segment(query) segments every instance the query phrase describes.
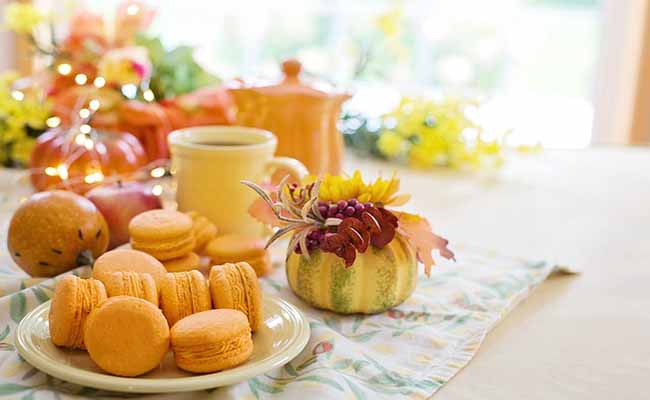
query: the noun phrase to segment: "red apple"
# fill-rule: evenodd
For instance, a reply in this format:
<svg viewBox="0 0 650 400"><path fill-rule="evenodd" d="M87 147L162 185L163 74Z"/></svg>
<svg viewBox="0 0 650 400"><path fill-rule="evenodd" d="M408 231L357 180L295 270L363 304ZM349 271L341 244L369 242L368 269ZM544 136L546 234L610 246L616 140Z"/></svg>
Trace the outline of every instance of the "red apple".
<svg viewBox="0 0 650 400"><path fill-rule="evenodd" d="M109 227L110 237L109 250L128 242L129 238L128 225L133 217L145 211L162 208L162 204L160 198L151 192L151 188L144 184L137 182L119 182L115 184L106 185L97 187L87 192L85 196L97 207L104 217Z"/></svg>

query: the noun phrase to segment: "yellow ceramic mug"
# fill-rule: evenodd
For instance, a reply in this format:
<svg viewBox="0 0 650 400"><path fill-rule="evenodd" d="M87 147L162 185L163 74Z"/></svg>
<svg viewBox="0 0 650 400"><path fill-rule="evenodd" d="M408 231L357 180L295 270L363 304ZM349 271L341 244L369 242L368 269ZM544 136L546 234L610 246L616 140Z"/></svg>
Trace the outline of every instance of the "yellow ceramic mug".
<svg viewBox="0 0 650 400"><path fill-rule="evenodd" d="M278 168L289 171L293 176L300 179L308 173L304 165L295 159L284 157L274 157L278 139L271 133L260 129L234 126L204 126L182 129L171 133L168 138L172 161L171 167L177 182L176 200L180 211L194 210L208 218L216 224L220 233L262 234L262 226L248 214L248 208L258 197L251 189L240 183L241 179L260 182Z"/></svg>

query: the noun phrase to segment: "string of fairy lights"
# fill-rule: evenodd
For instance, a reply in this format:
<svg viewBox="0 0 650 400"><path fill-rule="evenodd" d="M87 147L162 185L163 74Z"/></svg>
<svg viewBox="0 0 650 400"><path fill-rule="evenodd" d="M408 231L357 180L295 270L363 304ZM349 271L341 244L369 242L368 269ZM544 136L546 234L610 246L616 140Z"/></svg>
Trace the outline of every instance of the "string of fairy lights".
<svg viewBox="0 0 650 400"><path fill-rule="evenodd" d="M156 160L131 173L105 176L102 170L98 154L90 151L95 150L94 130L91 124L92 117L101 108L101 102L99 98L92 98L86 102L87 97L81 97L73 110L72 123L67 134L71 138L65 142L65 146L69 146L73 142L79 147L58 164L42 168L32 168L27 171L33 173L43 173L48 176L61 178L61 182L53 186L52 189L66 189L82 183L89 184L107 184L123 180L141 180L149 177L154 178L160 178L170 173L168 160ZM69 166L83 154L84 150L89 151L92 158L90 167L84 176L71 177L69 173ZM149 87L149 80L144 80L141 85L142 96L145 101L150 102L155 101L155 95ZM120 89L121 93L128 99L134 99L137 95L138 86L131 84L125 84ZM70 63L61 63L56 66L56 72L67 77L74 71ZM58 128L63 123L59 116L50 116L45 122L48 128ZM75 85L83 86L88 84L88 76L83 73L77 73L74 78ZM97 89L102 89L106 84L106 79L98 75L91 84ZM23 101L26 93L15 87L10 94L17 101ZM163 191L159 184L153 187L154 194L160 195ZM69 148L65 148L63 154L68 154ZM97 148L96 152L102 152L103 148Z"/></svg>
<svg viewBox="0 0 650 400"><path fill-rule="evenodd" d="M81 96L71 111L70 125L67 129L63 153L67 155L58 164L25 170L26 175L43 174L52 177L57 177L61 180L48 189L69 189L85 185L106 185L123 181L152 181L151 191L159 197L163 194L165 183L159 179L171 175L169 159L162 159L153 161L129 173L105 175L98 154L106 151L105 147L96 145L97 133L92 125L92 118L100 109L102 105L99 91L112 83L99 74L93 78L81 71L75 71L75 67L69 62L64 61L52 66L52 71L63 77L70 77L76 86L91 86L98 92L91 96ZM138 84L129 83L114 87L127 99L132 100L137 98L139 94L144 101L150 103L156 101L156 96L150 88L150 77L146 77ZM21 102L25 100L26 94L38 84L38 80L20 79L12 83L9 94L15 100ZM85 153L91 156L89 166L81 176L70 173L70 166ZM55 50L48 50L34 38L32 42L37 50L49 57L56 53L56 44L52 36L48 47ZM46 119L45 124L49 129L60 128L64 122L58 115L52 115ZM127 14L133 16L141 12L140 5L134 2L126 8ZM35 92L45 100L45 90ZM76 148L69 150L74 143Z"/></svg>
<svg viewBox="0 0 650 400"><path fill-rule="evenodd" d="M102 169L99 157L104 148L95 146L95 132L91 124L92 118L96 112L100 110L102 104L98 97L92 97L82 96L72 110L73 115L64 146L63 153L68 155L58 164L42 168L32 168L28 172L38 174L43 173L48 176L57 177L62 181L52 188L68 188L81 183L89 184L108 183L115 181L127 179L136 179L143 174L156 178L169 174L168 160L160 160L152 162L130 174L113 175L106 177ZM58 74L65 77L73 76L74 85L83 86L91 85L98 90L104 88L109 82L102 76L96 76L91 83L88 75L82 72L75 73L73 65L67 62L63 62L56 65L53 69ZM117 88L126 99L133 100L138 96L138 88L145 102L153 102L157 99L150 87L150 78L144 78L139 85L128 83ZM89 167L83 176L70 176L69 166L85 152L89 153L92 158L89 163ZM54 115L46 119L45 123L48 128L52 129L60 127L64 121L58 116ZM10 94L15 101L23 101L26 93L18 87L12 87ZM127 9L128 15L135 15L140 12L139 4L131 4ZM78 147L71 152L69 146L74 142Z"/></svg>

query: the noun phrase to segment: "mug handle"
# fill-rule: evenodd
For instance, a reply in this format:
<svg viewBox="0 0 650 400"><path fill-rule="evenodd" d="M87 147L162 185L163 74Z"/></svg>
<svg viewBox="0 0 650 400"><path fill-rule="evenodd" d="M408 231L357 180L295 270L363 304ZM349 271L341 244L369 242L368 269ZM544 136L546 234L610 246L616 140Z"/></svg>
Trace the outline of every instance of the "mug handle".
<svg viewBox="0 0 650 400"><path fill-rule="evenodd" d="M275 157L267 163L266 168L270 175L275 171L282 169L287 170L292 177L299 182L310 173L308 171L303 163L296 159L288 157Z"/></svg>

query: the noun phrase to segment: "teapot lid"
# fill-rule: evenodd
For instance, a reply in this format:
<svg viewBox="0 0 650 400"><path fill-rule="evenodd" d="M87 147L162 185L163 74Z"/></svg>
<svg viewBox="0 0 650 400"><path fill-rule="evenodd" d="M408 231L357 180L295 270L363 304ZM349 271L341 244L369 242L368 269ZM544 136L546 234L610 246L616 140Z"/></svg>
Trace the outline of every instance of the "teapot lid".
<svg viewBox="0 0 650 400"><path fill-rule="evenodd" d="M287 59L281 64L281 68L284 75L283 79L278 83L272 84L261 84L258 82L248 82L241 80L239 82L239 88L251 89L266 95L274 96L293 95L302 95L317 98L321 98L326 99L332 97L339 97L350 98L349 94L336 88L332 85L324 82L306 82L300 79L300 75L302 68L302 64L296 59Z"/></svg>

